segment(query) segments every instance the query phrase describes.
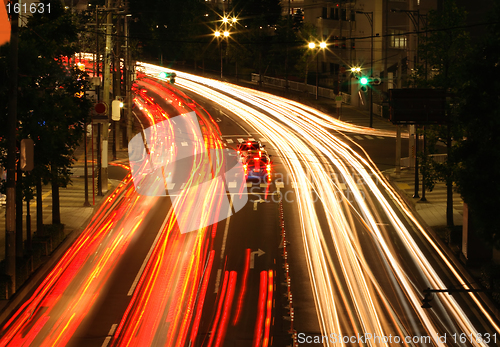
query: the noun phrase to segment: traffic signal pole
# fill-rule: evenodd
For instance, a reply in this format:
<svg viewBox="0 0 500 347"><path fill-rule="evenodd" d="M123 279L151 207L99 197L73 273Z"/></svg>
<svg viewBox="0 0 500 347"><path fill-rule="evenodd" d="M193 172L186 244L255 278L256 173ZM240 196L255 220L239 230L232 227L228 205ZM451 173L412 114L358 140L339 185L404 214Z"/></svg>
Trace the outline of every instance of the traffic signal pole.
<svg viewBox="0 0 500 347"><path fill-rule="evenodd" d="M373 44L374 46L373 40L374 30L373 25L374 27L373 18L373 11L371 14L371 58L370 75L371 81L373 78ZM369 99L370 107L369 105L370 113L370 118L369 127L373 129L373 86L370 86Z"/></svg>

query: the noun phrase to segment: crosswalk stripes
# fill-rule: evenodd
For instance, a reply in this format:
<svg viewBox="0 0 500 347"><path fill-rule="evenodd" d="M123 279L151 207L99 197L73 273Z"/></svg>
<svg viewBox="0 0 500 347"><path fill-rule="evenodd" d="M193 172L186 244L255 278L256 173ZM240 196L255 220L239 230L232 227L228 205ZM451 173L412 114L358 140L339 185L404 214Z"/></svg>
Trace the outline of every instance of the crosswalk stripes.
<svg viewBox="0 0 500 347"><path fill-rule="evenodd" d="M265 138L259 138L259 141L262 142L267 142L267 139Z"/></svg>
<svg viewBox="0 0 500 347"><path fill-rule="evenodd" d="M388 138L380 136L362 135L351 135L348 137L354 138L358 140L375 140L375 138L377 139L384 140Z"/></svg>
<svg viewBox="0 0 500 347"><path fill-rule="evenodd" d="M237 138L237 140L239 143L243 143L244 141L245 140L241 138Z"/></svg>
<svg viewBox="0 0 500 347"><path fill-rule="evenodd" d="M226 142L232 144L234 141L231 139L226 139Z"/></svg>

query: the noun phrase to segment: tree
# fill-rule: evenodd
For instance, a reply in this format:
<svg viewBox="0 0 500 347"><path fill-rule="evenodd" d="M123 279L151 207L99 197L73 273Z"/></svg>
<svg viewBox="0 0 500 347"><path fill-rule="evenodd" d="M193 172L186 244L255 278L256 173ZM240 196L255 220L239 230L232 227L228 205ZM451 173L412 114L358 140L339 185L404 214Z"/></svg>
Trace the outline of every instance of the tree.
<svg viewBox="0 0 500 347"><path fill-rule="evenodd" d="M483 41L476 45L466 62L466 66L463 72L463 78L467 82L461 94L463 99L459 112L459 119L464 124L465 138L458 146L457 155L460 161L456 173L458 191L469 208L469 215L476 231L488 243L500 250L500 226L498 216L498 208L500 204L500 183L498 176L500 169L500 152L498 148L500 141L500 99L499 95L500 85L500 50L500 24L498 20L500 13L500 1L496 0L494 10L490 19L491 23Z"/></svg>
<svg viewBox="0 0 500 347"><path fill-rule="evenodd" d="M469 35L464 29L467 13L456 5L455 0L443 0L443 8L439 11L432 10L427 14L426 37L423 33L420 37L419 54L421 61L425 61L425 65L421 64L412 78L411 84L416 87L445 89L448 93L447 112L448 123L445 125L428 127L427 134L428 142L431 152L437 141L445 142L447 149L447 160L443 163L436 163L422 156L423 163L426 167L427 174L424 179L428 188L432 189L435 179L445 181L447 189L447 199L446 218L448 227L453 227L453 184L455 180L454 175L458 164L454 152L455 148L453 144L462 139L463 135L463 128L456 115L456 107L460 102L460 91L463 85L463 71L466 58L470 51Z"/></svg>
<svg viewBox="0 0 500 347"><path fill-rule="evenodd" d="M75 158L73 154L84 132L84 125L90 109L90 101L83 97L87 87L87 75L72 64L70 59L77 50L77 30L70 13L65 10L59 2L51 2L51 11L40 14L35 14L29 19L26 27L20 29L19 52L18 135L18 139L31 138L35 143L35 169L31 174L34 182L52 183L53 224L60 223L58 187L70 183L70 170ZM2 71L8 72L5 62L9 49L7 45L2 47L0 63ZM5 86L0 91L0 105L7 105L5 101L7 97ZM5 122L6 108L0 112L0 122ZM36 192L40 197L41 191ZM6 145L1 143L2 148Z"/></svg>

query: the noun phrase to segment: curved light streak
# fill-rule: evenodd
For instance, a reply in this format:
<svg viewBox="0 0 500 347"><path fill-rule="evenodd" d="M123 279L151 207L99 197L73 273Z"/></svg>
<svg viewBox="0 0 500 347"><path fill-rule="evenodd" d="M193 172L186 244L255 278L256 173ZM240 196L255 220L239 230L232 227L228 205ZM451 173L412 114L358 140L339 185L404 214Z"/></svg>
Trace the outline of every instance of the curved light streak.
<svg viewBox="0 0 500 347"><path fill-rule="evenodd" d="M366 332L387 336L396 330L402 336L414 334L434 336L458 330L467 334L478 332L453 297L448 295L441 297L441 304L433 310L423 310L420 306L421 295L418 286L424 284L429 287L444 288L444 284L384 194L389 195L429 241L429 237L371 162L354 152L349 145L330 132L334 130L362 132L388 136L396 136L392 133L352 126L335 120L317 111L291 101L264 93L175 71L178 77L177 85L215 101L235 114L248 123L271 142L277 150L295 185L305 252L321 328L323 334L337 333L347 335L359 332ZM387 272L400 287L393 287L402 303L403 316L395 310L393 298L389 298L378 283L358 241L359 233L353 221L362 223L364 231L371 235ZM413 263L419 274L419 284L412 281L406 265L394 256L395 251L390 232L395 232L406 251L412 257L404 263ZM384 218L393 228L379 226L383 221L365 200L365 194L370 194L380 205ZM340 184L327 175L336 171L354 197L353 202L346 202L347 198L339 188ZM317 219L317 209L311 189L316 193L326 214L328 229ZM470 294L493 327L500 332L494 320L472 292ZM466 283L447 260L443 261L460 283ZM418 319L411 324L400 320L407 314ZM362 178L364 183L361 189L353 178L353 173ZM443 254L434 243L429 243L443 259ZM342 319L347 311L349 318L348 324ZM328 242L334 243L334 258ZM376 184L375 180L381 182L383 190ZM150 67L144 63L144 67L147 73ZM471 345L486 345L475 341ZM434 340L435 345L445 345Z"/></svg>

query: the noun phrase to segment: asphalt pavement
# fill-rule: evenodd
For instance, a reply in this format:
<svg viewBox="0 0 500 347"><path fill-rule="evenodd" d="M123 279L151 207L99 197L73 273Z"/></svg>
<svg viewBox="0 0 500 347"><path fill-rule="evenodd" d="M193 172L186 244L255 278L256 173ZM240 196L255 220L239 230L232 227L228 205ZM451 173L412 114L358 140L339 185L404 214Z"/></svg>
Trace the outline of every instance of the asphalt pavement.
<svg viewBox="0 0 500 347"><path fill-rule="evenodd" d="M432 192L426 192L427 202L422 202L417 198L413 198L415 177L413 169L402 169L398 176L395 171L395 167L389 164L381 168L408 204L415 212L417 217L426 229L438 228L446 225L446 196L444 183L437 183ZM72 172L72 184L60 189L61 213L61 219L67 234L77 234L84 229L99 204L107 194L100 196L92 192L92 178L89 179L89 197L90 207L84 207L85 197L84 186L85 182L83 170L84 159L83 149L79 148L77 155L78 159ZM264 91L291 98L320 110L336 118L338 117L335 101L323 98L315 100L314 95L307 95L290 92L286 93L281 90L263 87ZM369 111L343 104L340 114L340 120L356 125L369 127ZM44 223L51 224L51 197L50 186L45 186L43 195ZM459 195L454 193L454 220L456 225L462 225L463 205ZM4 207L1 207L0 216L0 259L4 259L5 216ZM378 129L391 130L395 131L397 127L385 119L374 114L373 121L373 127ZM127 161L127 152L125 148L117 152L117 160L110 163L112 169L114 164L120 164ZM36 209L35 202L32 202L31 208L32 212L32 231L36 226ZM115 179L110 179L109 192L113 190L119 181ZM241 86L256 87L256 85L240 82ZM363 146L370 142L370 138L364 138ZM91 172L91 158L87 158L89 165L89 172ZM111 145L108 158L112 158ZM116 178L123 173L111 175ZM4 307L9 303L4 302ZM458 262L456 256L454 262ZM449 253L451 257L455 255Z"/></svg>

